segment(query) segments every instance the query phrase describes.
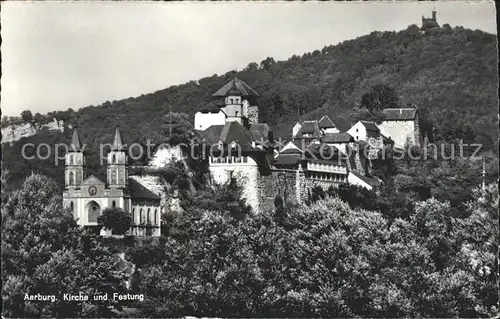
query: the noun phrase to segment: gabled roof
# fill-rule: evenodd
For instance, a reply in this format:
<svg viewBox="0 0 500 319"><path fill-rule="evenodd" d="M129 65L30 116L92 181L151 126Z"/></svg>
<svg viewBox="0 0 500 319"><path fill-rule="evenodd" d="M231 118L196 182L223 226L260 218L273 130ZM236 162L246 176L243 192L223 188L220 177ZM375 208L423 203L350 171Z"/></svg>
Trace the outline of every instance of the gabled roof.
<svg viewBox="0 0 500 319"><path fill-rule="evenodd" d="M331 118L331 120L334 124L337 129L341 132L344 133L348 131L352 125L352 124L349 120L342 117L335 117Z"/></svg>
<svg viewBox="0 0 500 319"><path fill-rule="evenodd" d="M328 115L324 115L319 121L318 124L321 129L334 128L335 126L331 119L330 119Z"/></svg>
<svg viewBox="0 0 500 319"><path fill-rule="evenodd" d="M233 141L240 146L242 151L255 151L259 149L253 147L252 142L260 142L260 140L255 140L252 133L243 126L237 122L228 122L224 125L213 125L203 131L197 131L197 135L199 135L206 140L207 145L212 145L221 142L226 145L230 145Z"/></svg>
<svg viewBox="0 0 500 319"><path fill-rule="evenodd" d="M129 178L129 182L128 185L132 199L142 199L159 200L162 198L150 190L148 189L133 178Z"/></svg>
<svg viewBox="0 0 500 319"><path fill-rule="evenodd" d="M416 118L417 110L416 108L388 108L383 110L383 114L385 115L385 121L398 121L409 120L413 120Z"/></svg>
<svg viewBox="0 0 500 319"><path fill-rule="evenodd" d="M297 133L294 137L294 138L298 139L303 138L304 133L305 134L310 134L311 136L306 137L309 138L318 138L322 135L320 135L320 131L318 121L304 121L301 127Z"/></svg>
<svg viewBox="0 0 500 319"><path fill-rule="evenodd" d="M78 133L76 126L73 132L72 138L70 146L70 151L74 152L78 152L81 151L81 146L80 139Z"/></svg>
<svg viewBox="0 0 500 319"><path fill-rule="evenodd" d="M258 93L245 83L239 79L235 77L234 79L229 82L216 92L213 95L213 97L225 97L229 95L239 95L243 97L248 97L252 96L255 97L259 97Z"/></svg>
<svg viewBox="0 0 500 319"><path fill-rule="evenodd" d="M380 130L376 124L372 122L362 121L360 121L366 129L370 131L374 131L379 132Z"/></svg>
<svg viewBox="0 0 500 319"><path fill-rule="evenodd" d="M101 185L105 185L105 184L102 180L98 178L94 175L91 175L83 181L81 185L97 185L95 184Z"/></svg>
<svg viewBox="0 0 500 319"><path fill-rule="evenodd" d="M377 178L364 176L355 171L351 171L348 173L352 174L367 184L373 187L377 187L381 185L382 184L380 180L378 179Z"/></svg>
<svg viewBox="0 0 500 319"><path fill-rule="evenodd" d="M349 134L347 133L326 133L324 136L323 141L326 143L345 143L354 142L354 138Z"/></svg>
<svg viewBox="0 0 500 319"><path fill-rule="evenodd" d="M274 160L274 164L279 166L280 165L296 165L302 159L301 154L286 154L280 153Z"/></svg>
<svg viewBox="0 0 500 319"><path fill-rule="evenodd" d="M215 101L211 101L199 109L199 112L206 113L216 113L221 112L221 107L225 105L220 105L220 102L217 100L213 100Z"/></svg>

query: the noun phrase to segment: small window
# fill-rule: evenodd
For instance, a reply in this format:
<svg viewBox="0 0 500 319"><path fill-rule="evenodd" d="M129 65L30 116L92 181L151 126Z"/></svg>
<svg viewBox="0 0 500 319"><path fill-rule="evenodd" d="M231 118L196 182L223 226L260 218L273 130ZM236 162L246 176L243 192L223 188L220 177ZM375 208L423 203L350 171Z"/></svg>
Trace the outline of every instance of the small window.
<svg viewBox="0 0 500 319"><path fill-rule="evenodd" d="M150 210L148 207L147 216L147 221L150 225L151 222L150 215Z"/></svg>
<svg viewBox="0 0 500 319"><path fill-rule="evenodd" d="M157 225L157 209L155 209L154 214L154 220L153 225Z"/></svg>
<svg viewBox="0 0 500 319"><path fill-rule="evenodd" d="M358 129L356 129L356 132L358 132Z"/></svg>
<svg viewBox="0 0 500 319"><path fill-rule="evenodd" d="M112 155L112 163L116 163L117 162L116 159L116 155Z"/></svg>
<svg viewBox="0 0 500 319"><path fill-rule="evenodd" d="M238 116L238 111L235 111L235 116Z"/></svg>
<svg viewBox="0 0 500 319"><path fill-rule="evenodd" d="M133 208L132 211L132 217L131 215L132 219L132 223L136 222L135 221L135 208Z"/></svg>
<svg viewBox="0 0 500 319"><path fill-rule="evenodd" d="M69 174L69 185L74 185L74 174L75 173L71 172Z"/></svg>
<svg viewBox="0 0 500 319"><path fill-rule="evenodd" d="M143 211L141 208L139 214L140 220L141 225L143 222Z"/></svg>
<svg viewBox="0 0 500 319"><path fill-rule="evenodd" d="M74 212L74 205L72 201L71 200L70 205L71 212Z"/></svg>
<svg viewBox="0 0 500 319"><path fill-rule="evenodd" d="M113 201L112 203L112 207L115 208L116 206L116 201Z"/></svg>

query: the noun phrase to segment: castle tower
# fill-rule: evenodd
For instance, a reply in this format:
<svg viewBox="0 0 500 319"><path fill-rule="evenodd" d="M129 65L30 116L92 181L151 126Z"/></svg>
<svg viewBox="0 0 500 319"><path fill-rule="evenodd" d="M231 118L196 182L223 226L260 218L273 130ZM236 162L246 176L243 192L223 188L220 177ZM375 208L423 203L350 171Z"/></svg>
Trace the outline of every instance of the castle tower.
<svg viewBox="0 0 500 319"><path fill-rule="evenodd" d="M111 151L108 153L107 160L108 165L107 170L107 183L111 189L123 189L127 188L128 184L128 157L123 144L119 128L117 126L115 133L114 140Z"/></svg>
<svg viewBox="0 0 500 319"><path fill-rule="evenodd" d="M236 77L229 82L215 93L214 93L212 98L223 99L223 105L221 109L226 116L226 122L237 122L244 125L246 121L249 124L255 124L259 122L259 113L257 105L256 107L256 102L259 96L252 88Z"/></svg>
<svg viewBox="0 0 500 319"><path fill-rule="evenodd" d="M85 160L78 133L77 129L75 127L72 137L69 150L65 156L65 189L72 189L79 188L83 182L84 176L83 168L85 164Z"/></svg>

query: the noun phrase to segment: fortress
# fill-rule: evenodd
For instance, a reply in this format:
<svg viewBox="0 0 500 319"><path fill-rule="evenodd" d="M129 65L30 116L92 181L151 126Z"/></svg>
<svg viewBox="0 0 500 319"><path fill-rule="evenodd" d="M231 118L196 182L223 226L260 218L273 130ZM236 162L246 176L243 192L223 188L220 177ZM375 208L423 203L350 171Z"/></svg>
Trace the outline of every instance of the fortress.
<svg viewBox="0 0 500 319"><path fill-rule="evenodd" d="M301 203L307 200L313 188L319 186L326 190L344 183L375 190L381 185L381 181L370 175L370 163L383 148L401 147L419 143L418 110L413 108L383 110L387 118L379 125L364 121L352 123L345 118L324 116L320 119L296 124L292 130L291 138L284 142L275 140L269 124L259 122L258 93L237 77L213 94L213 100L201 107L194 117L194 139L198 144L203 164L207 168L209 185L227 183L233 176L243 187L243 195L255 213L273 206L275 197L279 195L287 202ZM132 225L128 234L142 236L161 236L161 217L171 199L166 193L159 178L145 174L138 176L129 173L127 150L123 145L121 134L117 127L111 150L107 156L107 177L84 176L85 155L82 150L78 131L74 129L70 150L66 155L64 205L70 209L81 226L96 227L98 217L107 207L119 207L132 214ZM180 150L174 153L159 149L149 165L161 167L184 156ZM101 230L101 235L111 235L109 231Z"/></svg>

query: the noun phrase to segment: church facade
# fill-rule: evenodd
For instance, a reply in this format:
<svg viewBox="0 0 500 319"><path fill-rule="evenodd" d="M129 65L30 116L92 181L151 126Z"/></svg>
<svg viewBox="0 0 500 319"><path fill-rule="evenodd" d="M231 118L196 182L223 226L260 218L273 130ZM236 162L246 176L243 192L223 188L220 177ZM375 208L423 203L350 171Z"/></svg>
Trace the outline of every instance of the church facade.
<svg viewBox="0 0 500 319"><path fill-rule="evenodd" d="M104 180L94 175L85 176L85 155L81 146L78 130L74 129L69 151L65 158L65 189L63 195L63 203L65 207L69 208L79 225L88 228L98 228L98 218L106 208L116 207L121 208L132 215L132 225L128 233L129 235L148 236L161 236L161 217L162 211L160 195L153 192L133 178L129 176L128 155L123 143L119 129L117 127L111 151L107 154L107 173ZM110 230L101 229L101 235L112 235Z"/></svg>

